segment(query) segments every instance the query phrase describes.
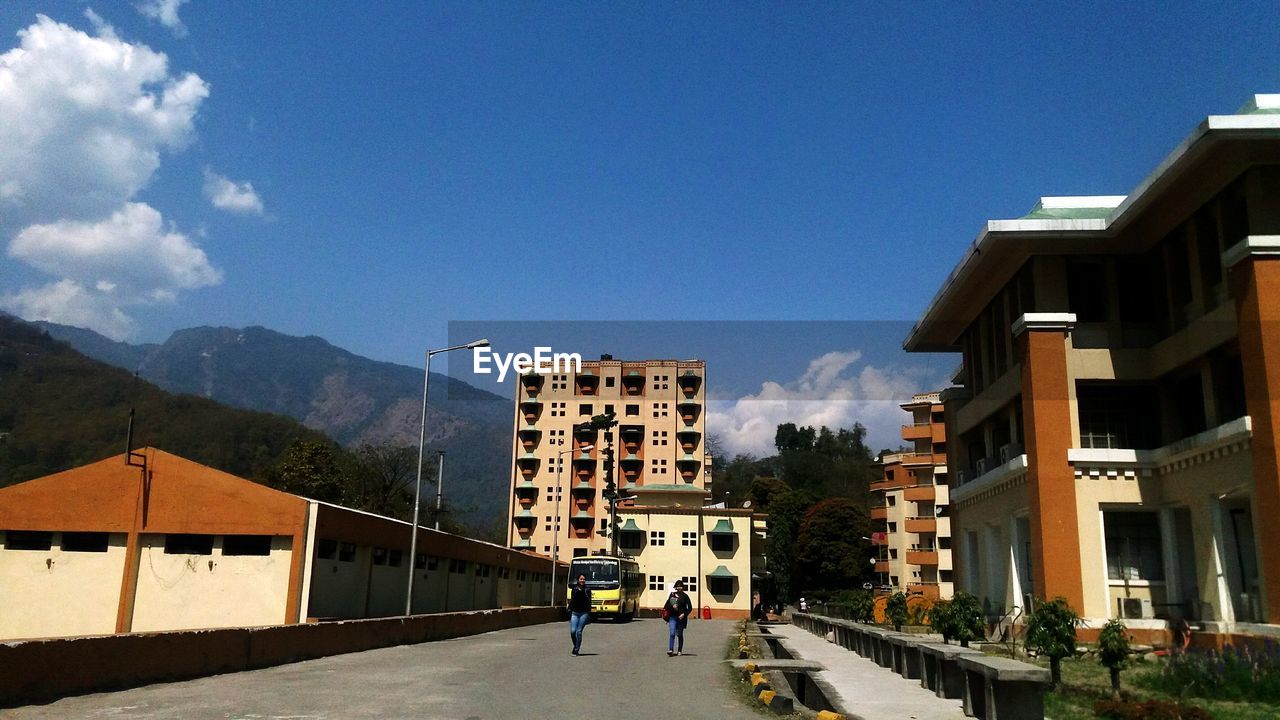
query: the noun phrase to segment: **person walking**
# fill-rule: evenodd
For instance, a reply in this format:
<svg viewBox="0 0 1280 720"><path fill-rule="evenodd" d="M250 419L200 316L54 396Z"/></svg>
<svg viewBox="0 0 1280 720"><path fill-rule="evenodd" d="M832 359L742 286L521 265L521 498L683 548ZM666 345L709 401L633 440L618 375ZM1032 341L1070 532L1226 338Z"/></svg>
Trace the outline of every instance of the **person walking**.
<svg viewBox="0 0 1280 720"><path fill-rule="evenodd" d="M576 656L580 654L583 633L583 629L588 622L591 605L591 591L587 588L585 575L580 574L577 579L577 584L571 588L571 593L568 605L570 616L570 633L572 641L572 655Z"/></svg>
<svg viewBox="0 0 1280 720"><path fill-rule="evenodd" d="M682 655L684 640L684 632L689 615L693 610L690 598L684 591L684 582L678 579L674 584L670 594L662 610L662 615L667 621L669 630L668 657Z"/></svg>

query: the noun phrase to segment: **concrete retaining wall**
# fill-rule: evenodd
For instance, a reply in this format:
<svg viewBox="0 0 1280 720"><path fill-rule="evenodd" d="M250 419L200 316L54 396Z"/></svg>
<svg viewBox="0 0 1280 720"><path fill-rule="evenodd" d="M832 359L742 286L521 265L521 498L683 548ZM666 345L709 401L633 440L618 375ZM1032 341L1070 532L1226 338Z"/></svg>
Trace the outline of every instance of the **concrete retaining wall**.
<svg viewBox="0 0 1280 720"><path fill-rule="evenodd" d="M332 655L473 635L508 628L558 621L559 608L545 607L519 608L280 626L144 633L7 642L0 644L0 707L11 707L75 695L261 668Z"/></svg>

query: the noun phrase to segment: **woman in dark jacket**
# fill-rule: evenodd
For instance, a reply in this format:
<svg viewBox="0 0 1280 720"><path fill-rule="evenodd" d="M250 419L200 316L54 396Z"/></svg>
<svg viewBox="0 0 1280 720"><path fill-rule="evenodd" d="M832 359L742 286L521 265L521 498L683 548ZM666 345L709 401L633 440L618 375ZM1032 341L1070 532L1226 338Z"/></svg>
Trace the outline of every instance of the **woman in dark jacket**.
<svg viewBox="0 0 1280 720"><path fill-rule="evenodd" d="M585 585L585 575L579 574L577 584L571 588L568 609L570 613L570 631L572 643L572 655L576 656L580 653L583 629L588 622L591 605L591 591Z"/></svg>
<svg viewBox="0 0 1280 720"><path fill-rule="evenodd" d="M663 608L663 613L667 620L669 631L668 656L682 655L684 640L684 630L687 624L688 617L692 610L692 604L690 598L684 591L684 581L677 580L672 591Z"/></svg>

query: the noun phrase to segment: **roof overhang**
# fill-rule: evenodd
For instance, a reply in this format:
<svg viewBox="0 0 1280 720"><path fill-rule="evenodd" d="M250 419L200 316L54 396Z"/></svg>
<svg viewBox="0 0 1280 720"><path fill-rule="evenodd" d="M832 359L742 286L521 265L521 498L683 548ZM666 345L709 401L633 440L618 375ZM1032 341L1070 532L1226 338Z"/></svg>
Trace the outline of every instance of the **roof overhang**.
<svg viewBox="0 0 1280 720"><path fill-rule="evenodd" d="M1200 205L1253 163L1280 163L1280 114L1268 111L1254 114L1211 116L1197 126L1136 188L1103 217L1037 217L989 221L953 269L902 344L908 352L958 352L958 338L1002 286L1034 255L1126 254L1144 252L1164 236L1139 231L1147 218L1159 215L1162 207ZM1096 201L1114 201L1117 196L1101 196ZM1082 208L1085 198L1069 198ZM1123 247L1117 247L1117 238L1123 235Z"/></svg>

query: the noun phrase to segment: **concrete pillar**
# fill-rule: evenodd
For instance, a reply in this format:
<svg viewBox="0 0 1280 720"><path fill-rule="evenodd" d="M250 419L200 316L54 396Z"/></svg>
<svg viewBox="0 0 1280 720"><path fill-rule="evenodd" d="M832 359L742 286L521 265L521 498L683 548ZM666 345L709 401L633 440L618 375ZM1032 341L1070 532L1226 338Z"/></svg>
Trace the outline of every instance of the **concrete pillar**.
<svg viewBox="0 0 1280 720"><path fill-rule="evenodd" d="M1067 461L1067 452L1072 443L1071 387L1067 369L1066 337L1075 321L1075 315L1068 313L1027 313L1013 325L1014 336L1021 340L1022 377L1022 396L1026 452L1028 460L1028 490L1034 583L1036 590L1045 598L1063 597L1076 612L1084 612L1084 602L1074 471Z"/></svg>
<svg viewBox="0 0 1280 720"><path fill-rule="evenodd" d="M1246 404L1252 423L1251 451L1253 464L1254 508L1255 518L1267 518L1266 522L1255 522L1255 528L1264 621L1270 623L1280 622L1280 524L1269 520L1280 516L1280 238L1273 236L1250 236L1224 253L1224 263L1229 269L1229 280L1237 308L1239 341L1247 399Z"/></svg>

